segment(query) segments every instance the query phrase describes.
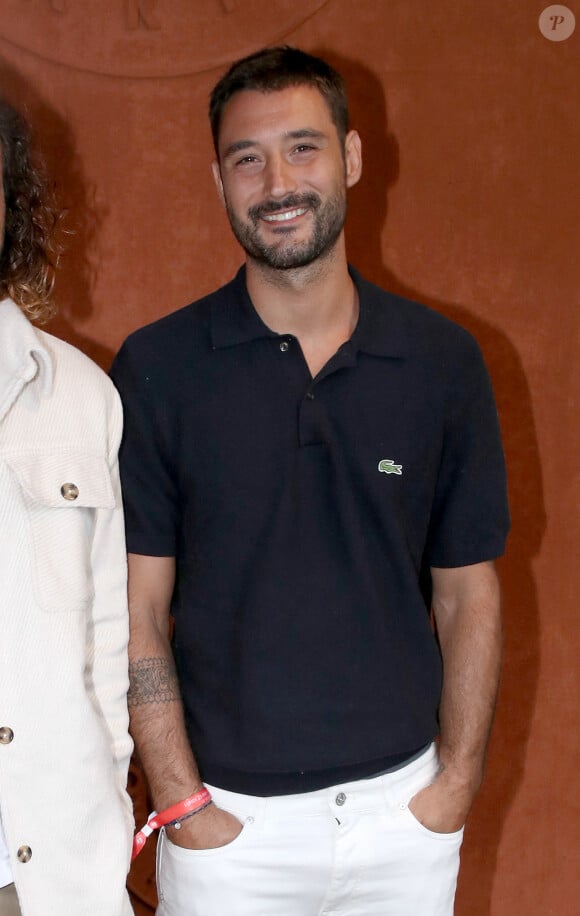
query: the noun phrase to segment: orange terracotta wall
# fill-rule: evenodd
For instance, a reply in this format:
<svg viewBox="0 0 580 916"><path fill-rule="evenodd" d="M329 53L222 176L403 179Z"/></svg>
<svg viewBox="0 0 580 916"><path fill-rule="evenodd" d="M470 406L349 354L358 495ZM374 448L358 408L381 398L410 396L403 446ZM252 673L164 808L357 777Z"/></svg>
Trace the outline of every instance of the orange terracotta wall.
<svg viewBox="0 0 580 916"><path fill-rule="evenodd" d="M570 0L579 28L569 39L553 43L539 33L538 18L546 3L529 0L486 0L482 2L403 0L121 0L0 0L0 87L30 111L74 230L57 285L60 315L51 328L107 366L126 333L212 289L230 277L241 258L214 194L209 168L212 152L206 117L207 94L227 61L267 43L285 41L326 55L343 70L351 87L353 123L362 133L365 155L364 179L352 194L348 231L351 259L372 279L455 318L475 333L484 350L496 387L509 468L514 531L501 567L505 593L505 671L487 781L466 832L457 913L461 916L571 916L579 911L577 733L579 631L575 606L579 592L578 355L580 96L580 3Z"/></svg>

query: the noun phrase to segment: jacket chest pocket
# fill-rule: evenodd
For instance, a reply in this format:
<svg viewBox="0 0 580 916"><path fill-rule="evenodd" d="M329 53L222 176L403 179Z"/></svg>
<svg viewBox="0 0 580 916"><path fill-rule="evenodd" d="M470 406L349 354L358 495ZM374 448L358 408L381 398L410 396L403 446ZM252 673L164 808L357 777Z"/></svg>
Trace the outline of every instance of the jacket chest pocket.
<svg viewBox="0 0 580 916"><path fill-rule="evenodd" d="M47 611L83 610L93 598L94 592L91 554L96 512L115 508L115 497L108 465L103 457L70 452L66 453L11 456L8 462L20 489L28 518L30 530L32 581L35 597L41 608Z"/></svg>

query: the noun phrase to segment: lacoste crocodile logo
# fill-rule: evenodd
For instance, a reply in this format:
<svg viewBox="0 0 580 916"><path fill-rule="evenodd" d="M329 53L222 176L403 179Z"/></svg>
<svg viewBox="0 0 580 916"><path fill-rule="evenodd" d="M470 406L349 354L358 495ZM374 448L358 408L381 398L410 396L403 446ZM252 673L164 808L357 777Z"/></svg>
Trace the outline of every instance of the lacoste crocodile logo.
<svg viewBox="0 0 580 916"><path fill-rule="evenodd" d="M378 466L378 471L383 473L390 474L402 475L402 465L398 464L395 464L393 459L380 459Z"/></svg>

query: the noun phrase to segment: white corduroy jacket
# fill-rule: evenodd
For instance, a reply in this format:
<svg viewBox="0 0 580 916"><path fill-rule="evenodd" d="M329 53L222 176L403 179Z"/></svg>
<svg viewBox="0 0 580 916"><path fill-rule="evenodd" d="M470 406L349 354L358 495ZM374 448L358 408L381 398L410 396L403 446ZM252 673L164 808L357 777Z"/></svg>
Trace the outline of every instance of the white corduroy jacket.
<svg viewBox="0 0 580 916"><path fill-rule="evenodd" d="M126 701L128 624L123 519L116 458L123 423L118 395L104 373L75 348L33 327L13 301L0 301L0 804L1 820L23 916L129 916L132 911L125 889L133 825L130 801L125 789L131 748Z"/></svg>

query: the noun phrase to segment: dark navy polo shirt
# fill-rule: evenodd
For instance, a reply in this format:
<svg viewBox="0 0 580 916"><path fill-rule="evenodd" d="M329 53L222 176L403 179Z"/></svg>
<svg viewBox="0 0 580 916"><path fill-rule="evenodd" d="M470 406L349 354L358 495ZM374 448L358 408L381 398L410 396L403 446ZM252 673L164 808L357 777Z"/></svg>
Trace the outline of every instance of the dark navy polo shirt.
<svg viewBox="0 0 580 916"><path fill-rule="evenodd" d="M203 780L232 790L264 795L312 789L335 781L331 775L365 776L421 747L436 735L442 666L429 615L429 567L465 566L500 556L509 526L503 456L490 382L477 344L466 331L426 307L387 294L352 271L360 297L360 316L354 333L313 380L296 338L266 328L249 300L243 268L232 282L211 295L131 335L122 348L111 371L125 405L125 432L121 455L128 547L131 553L177 557L177 583L173 601L174 648L188 732Z"/></svg>

